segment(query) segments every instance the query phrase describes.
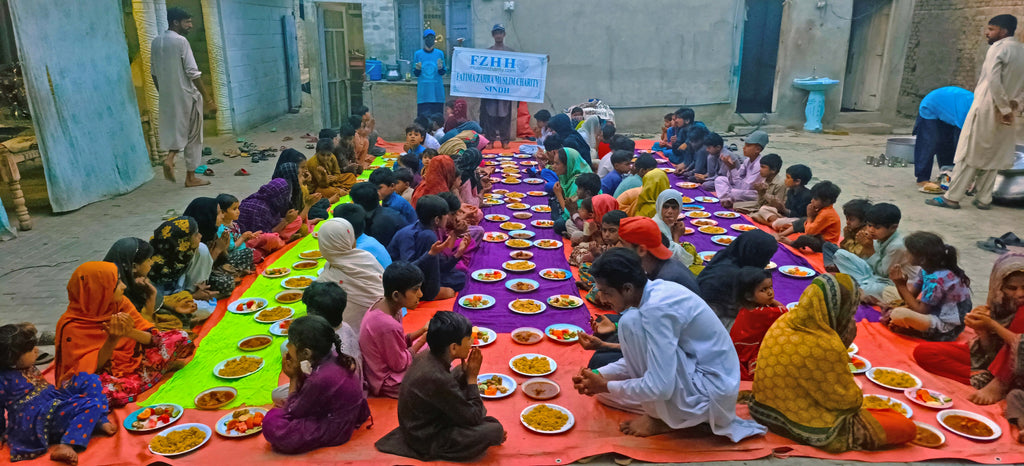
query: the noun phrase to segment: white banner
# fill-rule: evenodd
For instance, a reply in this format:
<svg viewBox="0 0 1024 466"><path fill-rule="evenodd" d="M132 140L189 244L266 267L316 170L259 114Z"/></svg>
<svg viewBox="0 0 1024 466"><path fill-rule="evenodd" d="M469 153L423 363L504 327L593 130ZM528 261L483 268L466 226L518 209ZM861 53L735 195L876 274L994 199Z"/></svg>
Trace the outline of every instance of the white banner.
<svg viewBox="0 0 1024 466"><path fill-rule="evenodd" d="M451 86L450 95L455 96L485 98L503 100L543 103L548 59L546 55L492 50L455 47L452 58Z"/></svg>

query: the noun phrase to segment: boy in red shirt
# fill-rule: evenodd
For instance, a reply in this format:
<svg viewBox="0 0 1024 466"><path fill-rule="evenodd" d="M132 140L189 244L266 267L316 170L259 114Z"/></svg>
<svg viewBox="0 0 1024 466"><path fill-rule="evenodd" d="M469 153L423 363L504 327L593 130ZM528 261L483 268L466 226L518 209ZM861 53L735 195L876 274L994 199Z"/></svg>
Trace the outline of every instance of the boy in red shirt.
<svg viewBox="0 0 1024 466"><path fill-rule="evenodd" d="M804 239L809 236L818 236L823 240L837 245L840 240L842 229L840 217L833 206L841 193L841 189L833 183L826 180L816 184L810 189L812 199L807 208L807 217L802 223L796 222L785 230L777 234L778 242L796 247L807 246L820 252L820 241L814 241L810 238ZM802 230L804 234L795 241L788 239L788 235ZM815 246L811 243L819 243Z"/></svg>

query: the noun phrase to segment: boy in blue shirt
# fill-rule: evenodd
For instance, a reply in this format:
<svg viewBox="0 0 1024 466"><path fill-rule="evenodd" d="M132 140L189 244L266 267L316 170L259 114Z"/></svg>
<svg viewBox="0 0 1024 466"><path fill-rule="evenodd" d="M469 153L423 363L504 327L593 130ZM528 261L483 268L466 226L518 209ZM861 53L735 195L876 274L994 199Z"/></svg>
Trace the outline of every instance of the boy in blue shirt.
<svg viewBox="0 0 1024 466"><path fill-rule="evenodd" d="M625 174L628 174L632 166L632 161L633 153L625 150L616 150L607 156L611 162L613 170L603 177L601 181L601 192L610 195L614 193L621 182Z"/></svg>
<svg viewBox="0 0 1024 466"><path fill-rule="evenodd" d="M352 225L353 233L356 238L356 248L371 253L380 265L385 268L393 262L385 246L380 243L377 239L365 234L365 222L366 212L364 208L357 204L351 203L346 203L336 207L333 212L334 217L345 219Z"/></svg>
<svg viewBox="0 0 1024 466"><path fill-rule="evenodd" d="M413 223L417 221L416 213L411 204L404 199L400 194L396 193L395 187L397 180L392 170L386 167L381 167L374 170L369 176L368 181L377 187L382 206L390 208L396 211L405 219L407 223Z"/></svg>
<svg viewBox="0 0 1024 466"><path fill-rule="evenodd" d="M446 73L444 52L434 48L436 33L431 29L426 29L423 34L424 48L416 51L413 56L414 74L417 78L417 116L428 116L438 113L442 113L444 109L445 93L442 76Z"/></svg>

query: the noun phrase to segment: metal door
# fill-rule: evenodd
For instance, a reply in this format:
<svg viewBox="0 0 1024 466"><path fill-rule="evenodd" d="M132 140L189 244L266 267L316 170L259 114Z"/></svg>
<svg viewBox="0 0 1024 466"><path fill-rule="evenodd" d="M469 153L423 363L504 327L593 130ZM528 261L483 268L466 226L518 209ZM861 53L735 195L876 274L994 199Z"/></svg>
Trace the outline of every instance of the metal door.
<svg viewBox="0 0 1024 466"><path fill-rule="evenodd" d="M746 16L743 33L740 78L737 99L736 113L769 113L773 111L772 106L775 76L783 8L783 0L746 0Z"/></svg>
<svg viewBox="0 0 1024 466"><path fill-rule="evenodd" d="M881 83L889 25L891 18L892 0L854 0L853 5L853 13L842 102L842 109L847 110L876 111L880 106Z"/></svg>
<svg viewBox="0 0 1024 466"><path fill-rule="evenodd" d="M344 7L329 6L320 8L321 41L323 45L322 49L321 63L324 105L324 121L329 128L338 128L350 113L350 100L348 51L346 35L346 17Z"/></svg>
<svg viewBox="0 0 1024 466"><path fill-rule="evenodd" d="M423 19L421 13L420 4L420 0L397 0L398 19L399 27L399 58L411 61L416 50L421 48L422 41Z"/></svg>

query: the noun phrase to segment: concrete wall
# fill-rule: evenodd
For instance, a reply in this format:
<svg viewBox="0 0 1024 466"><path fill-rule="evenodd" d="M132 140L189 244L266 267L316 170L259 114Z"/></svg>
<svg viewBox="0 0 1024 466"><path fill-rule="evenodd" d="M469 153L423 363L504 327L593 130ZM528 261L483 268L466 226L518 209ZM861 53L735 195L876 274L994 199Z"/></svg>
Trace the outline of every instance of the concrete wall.
<svg viewBox="0 0 1024 466"><path fill-rule="evenodd" d="M953 85L973 90L976 84L988 45L984 35L984 29L989 19L999 14L1012 14L1024 21L1024 3L1019 0L917 0L911 27L902 82L899 89L898 112L908 116L916 116L921 99L929 92L939 87ZM1023 37L1024 22L1018 25L1018 38Z"/></svg>
<svg viewBox="0 0 1024 466"><path fill-rule="evenodd" d="M372 56L386 63L394 63L398 56L398 46L396 29L397 25L397 14L394 0L364 0L357 2L362 4L363 28L363 38L368 58Z"/></svg>
<svg viewBox="0 0 1024 466"><path fill-rule="evenodd" d="M294 3L290 0L220 0L221 24L224 37L226 66L235 132L241 132L266 122L288 111L285 53L281 22L282 15L292 15Z"/></svg>

